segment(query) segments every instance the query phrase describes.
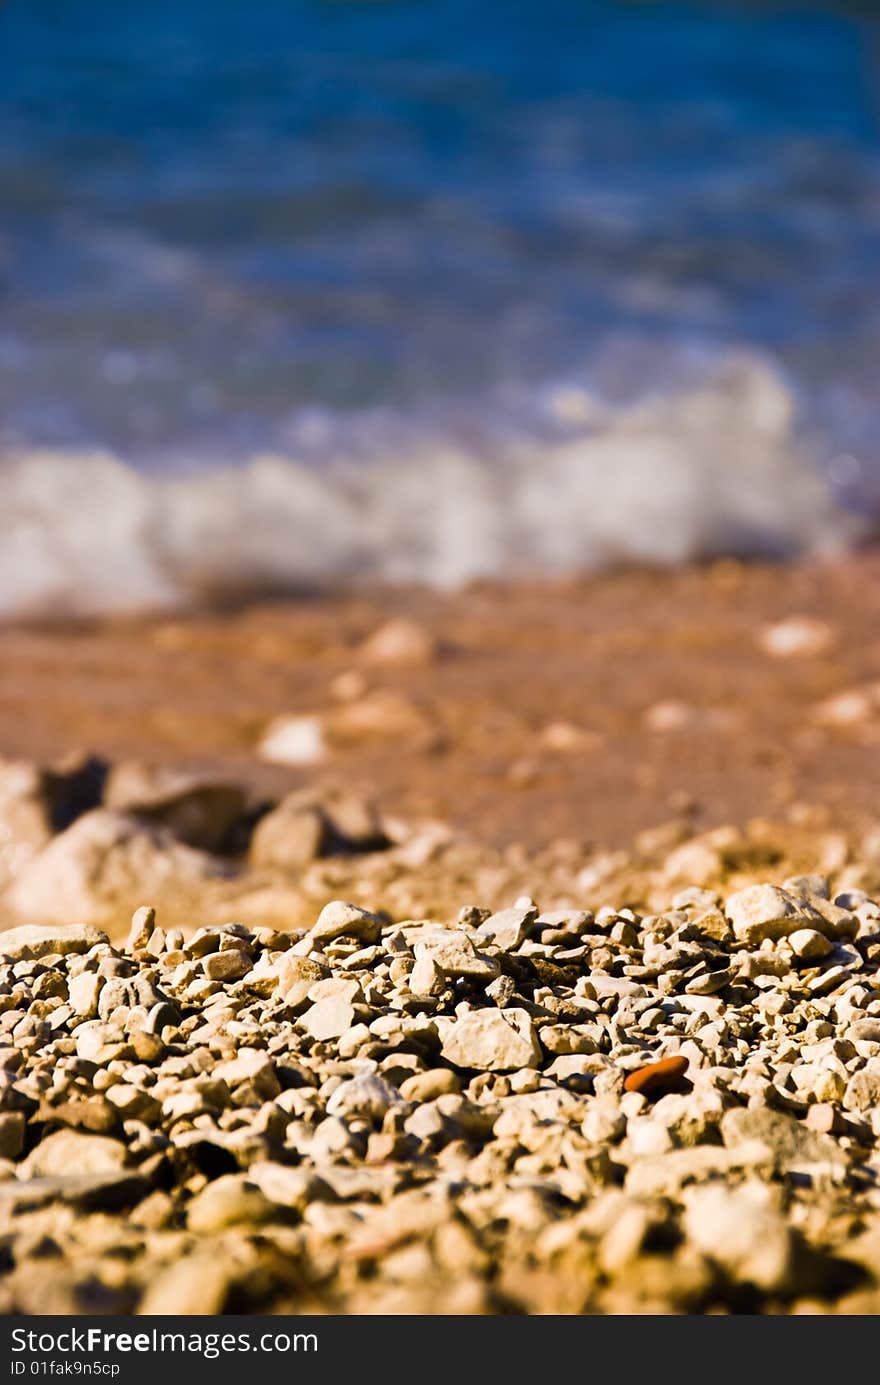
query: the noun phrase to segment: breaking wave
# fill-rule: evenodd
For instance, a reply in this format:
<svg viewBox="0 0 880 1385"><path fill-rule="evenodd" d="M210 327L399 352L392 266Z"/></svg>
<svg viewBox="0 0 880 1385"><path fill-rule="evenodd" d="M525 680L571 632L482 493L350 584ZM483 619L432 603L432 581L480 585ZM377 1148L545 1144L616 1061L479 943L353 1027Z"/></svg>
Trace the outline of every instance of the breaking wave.
<svg viewBox="0 0 880 1385"><path fill-rule="evenodd" d="M6 617L54 617L197 606L255 594L284 593L361 579L451 587L479 577L553 575L624 563L672 564L710 556L786 557L840 550L857 537L858 523L838 506L799 435L793 398L781 377L760 358L740 354L724 360L697 382L614 406L569 383L547 386L476 427L375 410L359 416L315 413L304 419L292 455L256 455L239 466L204 463L177 470L143 471L106 452L19 450L0 463L0 614Z"/></svg>

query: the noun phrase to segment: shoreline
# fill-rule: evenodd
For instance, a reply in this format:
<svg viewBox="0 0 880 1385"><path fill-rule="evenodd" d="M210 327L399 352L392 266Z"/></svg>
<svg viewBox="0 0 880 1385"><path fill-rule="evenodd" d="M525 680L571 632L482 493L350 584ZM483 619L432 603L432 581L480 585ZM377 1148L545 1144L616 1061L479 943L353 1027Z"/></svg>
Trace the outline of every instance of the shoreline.
<svg viewBox="0 0 880 1385"><path fill-rule="evenodd" d="M457 592L373 588L201 614L6 626L0 635L7 675L0 696L0 756L48 763L76 751L234 779L255 796L340 785L401 818L438 819L496 848L522 840L537 848L563 837L619 848L643 831L678 817L701 829L760 816L785 817L805 804L844 829L866 828L877 815L874 787L880 778L880 712L873 700L880 681L880 554L866 553L835 560L779 566L728 561L664 571L628 570L542 583L482 583ZM267 728L286 717L310 720L320 743L310 763L272 764L259 753ZM399 629L384 649L376 633Z"/></svg>

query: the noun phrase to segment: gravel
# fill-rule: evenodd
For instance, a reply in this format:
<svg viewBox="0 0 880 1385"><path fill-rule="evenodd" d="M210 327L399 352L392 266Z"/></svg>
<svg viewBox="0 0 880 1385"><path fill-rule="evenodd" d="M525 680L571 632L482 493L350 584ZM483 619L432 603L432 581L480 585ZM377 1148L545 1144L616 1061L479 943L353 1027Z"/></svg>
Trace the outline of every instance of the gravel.
<svg viewBox="0 0 880 1385"><path fill-rule="evenodd" d="M470 904L449 916L408 918L333 900L303 929L213 923L190 934L163 930L152 909L138 909L124 945L88 925L30 925L0 935L0 1223L8 1269L0 1285L0 1311L19 1312L307 1312L397 1313L880 1312L880 910L863 890L833 894L827 880L806 876L747 886L723 898L704 887L682 887L655 913L624 907L541 909L525 896L497 913Z"/></svg>

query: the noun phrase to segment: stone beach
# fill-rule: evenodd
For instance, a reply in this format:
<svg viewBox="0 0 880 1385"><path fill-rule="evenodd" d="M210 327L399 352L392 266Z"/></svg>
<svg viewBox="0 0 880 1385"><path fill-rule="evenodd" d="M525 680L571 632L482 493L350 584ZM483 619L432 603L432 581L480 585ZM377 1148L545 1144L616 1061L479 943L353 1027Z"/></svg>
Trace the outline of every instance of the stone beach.
<svg viewBox="0 0 880 1385"><path fill-rule="evenodd" d="M0 1209L5 1313L523 1313L878 1312L880 1303L880 906L866 891L811 874L749 884L726 893L701 885L673 889L662 908L575 905L550 909L523 895L496 912L471 902L439 917L396 917L339 899L290 929L238 922L167 931L150 906L136 910L124 942L87 923L23 923L0 936Z"/></svg>
<svg viewBox="0 0 880 1385"><path fill-rule="evenodd" d="M354 598L182 620L4 632L8 679L0 703L0 1310L9 1313L851 1314L880 1312L880 849L876 559L834 569L716 567L655 577L634 573L517 596L487 589L449 598Z"/></svg>

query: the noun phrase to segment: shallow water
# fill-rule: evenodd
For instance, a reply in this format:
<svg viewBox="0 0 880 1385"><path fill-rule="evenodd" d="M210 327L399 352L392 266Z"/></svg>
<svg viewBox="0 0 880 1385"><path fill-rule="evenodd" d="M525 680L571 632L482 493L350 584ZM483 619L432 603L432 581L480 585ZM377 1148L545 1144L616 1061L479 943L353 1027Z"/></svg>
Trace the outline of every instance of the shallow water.
<svg viewBox="0 0 880 1385"><path fill-rule="evenodd" d="M0 457L0 609L14 613L184 602L221 592L277 589L358 574L450 584L482 573L568 570L634 557L665 562L715 552L788 554L849 543L880 510L878 22L852 8L615 3L610 0L413 0L409 3L280 0L131 4L95 0L87 9L43 0L0 8Z"/></svg>

